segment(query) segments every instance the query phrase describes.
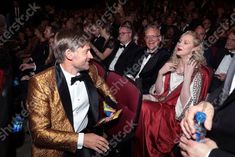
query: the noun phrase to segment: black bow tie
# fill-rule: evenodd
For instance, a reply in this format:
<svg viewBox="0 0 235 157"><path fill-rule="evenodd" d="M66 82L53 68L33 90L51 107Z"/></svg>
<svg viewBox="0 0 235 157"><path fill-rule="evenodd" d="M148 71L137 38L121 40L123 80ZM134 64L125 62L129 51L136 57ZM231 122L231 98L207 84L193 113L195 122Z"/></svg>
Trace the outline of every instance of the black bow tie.
<svg viewBox="0 0 235 157"><path fill-rule="evenodd" d="M234 55L234 53L232 53L228 51L227 51L225 55L230 55L232 58Z"/></svg>
<svg viewBox="0 0 235 157"><path fill-rule="evenodd" d="M124 50L126 46L122 44L121 45L120 43L119 48L124 48Z"/></svg>
<svg viewBox="0 0 235 157"><path fill-rule="evenodd" d="M80 82L85 80L85 74L81 73L79 74L81 75L76 76L71 78L71 85L73 85L76 81L80 81Z"/></svg>
<svg viewBox="0 0 235 157"><path fill-rule="evenodd" d="M146 59L150 54L151 57L154 53L155 52L151 52L147 50L148 51L145 51L144 55Z"/></svg>

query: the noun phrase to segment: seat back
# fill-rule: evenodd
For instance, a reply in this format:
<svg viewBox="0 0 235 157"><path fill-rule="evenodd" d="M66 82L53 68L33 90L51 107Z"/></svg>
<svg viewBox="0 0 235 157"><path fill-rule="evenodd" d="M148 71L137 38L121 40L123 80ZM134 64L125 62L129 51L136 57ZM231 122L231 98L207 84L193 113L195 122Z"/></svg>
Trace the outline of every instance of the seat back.
<svg viewBox="0 0 235 157"><path fill-rule="evenodd" d="M98 62L98 61L93 59L92 61L91 59L91 64L95 65L98 71L98 75L104 79L105 80L107 76L107 71L104 65L101 64L103 63Z"/></svg>
<svg viewBox="0 0 235 157"><path fill-rule="evenodd" d="M125 136L132 133L135 129L136 128L140 112L140 108L142 103L142 94L138 87L137 87L133 81L125 77L123 77L115 72L114 71L110 71L107 76L106 82L108 86L109 86L112 93L118 102L117 107L117 109L123 109L122 113L119 118L115 120L112 122L108 123L107 128L107 134L110 136L114 137L114 135L119 135L117 136L123 135L123 137L118 137L124 140Z"/></svg>

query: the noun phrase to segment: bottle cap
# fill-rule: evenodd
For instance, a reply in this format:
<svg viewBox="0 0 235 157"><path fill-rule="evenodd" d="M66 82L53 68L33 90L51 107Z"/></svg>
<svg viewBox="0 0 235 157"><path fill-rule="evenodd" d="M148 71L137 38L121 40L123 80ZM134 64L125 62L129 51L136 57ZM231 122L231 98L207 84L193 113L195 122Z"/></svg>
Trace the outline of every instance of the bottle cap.
<svg viewBox="0 0 235 157"><path fill-rule="evenodd" d="M195 116L195 120L200 123L204 123L204 122L206 119L206 114L203 112L197 112Z"/></svg>

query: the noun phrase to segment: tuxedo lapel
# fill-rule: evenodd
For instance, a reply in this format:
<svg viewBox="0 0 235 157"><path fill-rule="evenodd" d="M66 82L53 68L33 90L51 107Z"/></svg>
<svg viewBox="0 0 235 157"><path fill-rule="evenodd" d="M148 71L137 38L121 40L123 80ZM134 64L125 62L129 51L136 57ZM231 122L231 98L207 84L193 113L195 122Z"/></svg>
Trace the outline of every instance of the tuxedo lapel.
<svg viewBox="0 0 235 157"><path fill-rule="evenodd" d="M56 64L55 66L56 76L56 82L61 101L67 116L72 126L73 126L73 117L72 108L72 104L69 91L66 81L65 77L59 65L60 64Z"/></svg>
<svg viewBox="0 0 235 157"><path fill-rule="evenodd" d="M141 73L140 72L140 76L141 74L147 72L153 68L154 66L158 61L160 54L159 56L158 49L156 53L155 51L155 53L149 60L144 67Z"/></svg>
<svg viewBox="0 0 235 157"><path fill-rule="evenodd" d="M129 55L125 52L127 51L128 51L128 50L132 45L133 47L134 42L132 40L124 49L120 57L121 59L122 56Z"/></svg>
<svg viewBox="0 0 235 157"><path fill-rule="evenodd" d="M88 127L93 127L97 122L99 118L99 98L97 88L95 87L93 82L87 71L83 71L85 72L80 72L84 74L85 78L85 85L88 93L89 101L90 105L88 115L89 120Z"/></svg>

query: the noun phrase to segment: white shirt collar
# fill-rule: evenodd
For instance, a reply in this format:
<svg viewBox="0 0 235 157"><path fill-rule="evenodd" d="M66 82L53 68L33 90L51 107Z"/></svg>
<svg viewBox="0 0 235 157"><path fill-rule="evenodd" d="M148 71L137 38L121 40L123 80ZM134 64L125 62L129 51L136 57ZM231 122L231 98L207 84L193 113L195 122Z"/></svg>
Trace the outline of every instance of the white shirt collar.
<svg viewBox="0 0 235 157"><path fill-rule="evenodd" d="M147 48L147 52L150 53L155 53L155 51L159 48L157 47L155 48L152 50L151 50Z"/></svg>
<svg viewBox="0 0 235 157"><path fill-rule="evenodd" d="M229 52L235 54L235 49L234 51L228 50Z"/></svg>
<svg viewBox="0 0 235 157"><path fill-rule="evenodd" d="M126 48L131 41L130 41L125 44L121 43L119 44L125 45Z"/></svg>
<svg viewBox="0 0 235 157"><path fill-rule="evenodd" d="M71 78L75 76L75 75L72 74L64 70L64 69L61 65L60 63L60 66L65 77L66 81L68 85L71 85ZM80 73L77 73L77 75L80 75Z"/></svg>

